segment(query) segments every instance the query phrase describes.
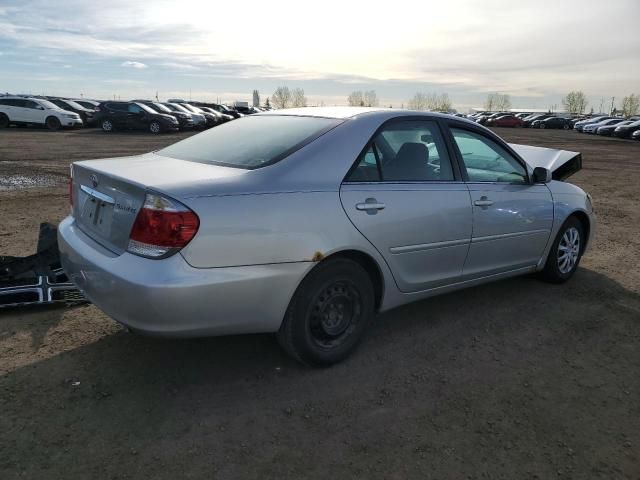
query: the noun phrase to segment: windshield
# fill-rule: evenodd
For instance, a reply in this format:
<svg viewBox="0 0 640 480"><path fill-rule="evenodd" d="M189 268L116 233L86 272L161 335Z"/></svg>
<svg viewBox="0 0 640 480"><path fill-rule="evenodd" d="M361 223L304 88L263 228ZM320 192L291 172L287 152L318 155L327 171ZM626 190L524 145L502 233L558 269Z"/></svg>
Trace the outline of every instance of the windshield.
<svg viewBox="0 0 640 480"><path fill-rule="evenodd" d="M186 113L193 113L182 106L178 104L172 103L171 103L167 106L175 111Z"/></svg>
<svg viewBox="0 0 640 480"><path fill-rule="evenodd" d="M135 104L141 108L148 113L159 113L157 112L146 105L141 103L136 102Z"/></svg>
<svg viewBox="0 0 640 480"><path fill-rule="evenodd" d="M194 106L189 104L183 104L182 107L194 113L202 113L203 111L197 107Z"/></svg>
<svg viewBox="0 0 640 480"><path fill-rule="evenodd" d="M279 161L339 124L342 120L314 117L264 115L264 116L246 117L230 122L189 138L156 152L160 155L179 159L247 169L259 168Z"/></svg>
<svg viewBox="0 0 640 480"><path fill-rule="evenodd" d="M60 109L60 107L47 100L43 100L39 99L37 100L39 104L48 109Z"/></svg>
<svg viewBox="0 0 640 480"><path fill-rule="evenodd" d="M66 103L73 108L81 110L83 110L86 108L76 102L71 100L65 100L64 102Z"/></svg>
<svg viewBox="0 0 640 480"><path fill-rule="evenodd" d="M154 102L152 104L157 111L167 113L173 111L166 106L160 103Z"/></svg>

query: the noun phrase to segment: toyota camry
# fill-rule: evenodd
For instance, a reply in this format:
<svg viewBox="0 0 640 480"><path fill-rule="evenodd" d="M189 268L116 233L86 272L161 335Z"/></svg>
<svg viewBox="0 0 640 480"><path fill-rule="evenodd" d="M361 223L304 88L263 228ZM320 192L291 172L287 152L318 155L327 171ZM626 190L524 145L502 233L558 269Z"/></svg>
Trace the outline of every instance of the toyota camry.
<svg viewBox="0 0 640 480"><path fill-rule="evenodd" d="M509 144L483 126L465 119L442 114L398 110L342 107L280 110L245 117L199 134L152 153L132 157L74 162L70 187L72 212L58 227L62 264L71 279L97 307L134 331L165 336L202 336L273 331L286 352L306 364L323 366L338 362L351 353L366 333L375 314L422 298L517 275L536 273L544 280L561 284L573 275L595 229L591 197L578 187L563 181L582 167L580 153Z"/></svg>

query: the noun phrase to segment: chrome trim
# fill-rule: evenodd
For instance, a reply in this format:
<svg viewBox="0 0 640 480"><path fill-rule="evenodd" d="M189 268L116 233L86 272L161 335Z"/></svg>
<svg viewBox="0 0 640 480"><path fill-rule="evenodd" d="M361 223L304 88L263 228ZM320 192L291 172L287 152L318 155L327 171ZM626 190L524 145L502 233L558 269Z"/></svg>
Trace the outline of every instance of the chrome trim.
<svg viewBox="0 0 640 480"><path fill-rule="evenodd" d="M412 245L393 247L389 249L390 253L395 254L409 253L419 251L429 250L434 249L445 248L462 245L468 245L472 239L463 239L446 241L423 244Z"/></svg>
<svg viewBox="0 0 640 480"><path fill-rule="evenodd" d="M550 230L538 229L540 230L533 230L529 231L508 233L496 235L477 237L472 238L471 243L477 243L496 240L526 236L537 234L545 233L550 235Z"/></svg>
<svg viewBox="0 0 640 480"><path fill-rule="evenodd" d="M110 204L115 204L115 199L109 196L91 188L84 185L80 185L80 189L85 193L103 202Z"/></svg>

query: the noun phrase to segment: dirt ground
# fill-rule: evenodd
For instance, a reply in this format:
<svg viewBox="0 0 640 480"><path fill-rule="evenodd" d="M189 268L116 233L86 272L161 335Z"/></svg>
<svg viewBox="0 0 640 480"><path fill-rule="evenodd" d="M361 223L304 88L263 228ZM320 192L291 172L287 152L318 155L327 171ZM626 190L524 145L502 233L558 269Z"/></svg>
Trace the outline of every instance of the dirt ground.
<svg viewBox="0 0 640 480"><path fill-rule="evenodd" d="M593 195L598 218L597 236L575 277L566 286L549 285L524 276L419 302L381 315L358 352L346 362L326 370L309 370L286 358L270 335L259 335L175 341L146 338L128 333L94 307L25 309L0 312L0 479L67 479L288 478L483 479L640 479L640 143L560 131L499 129L507 141L582 151L585 168L571 179ZM28 254L35 248L38 223L61 220L68 211L66 179L69 161L147 152L174 141L182 135L106 134L96 131L53 132L12 128L0 132L0 255ZM45 188L6 189L17 182L28 188L34 180Z"/></svg>

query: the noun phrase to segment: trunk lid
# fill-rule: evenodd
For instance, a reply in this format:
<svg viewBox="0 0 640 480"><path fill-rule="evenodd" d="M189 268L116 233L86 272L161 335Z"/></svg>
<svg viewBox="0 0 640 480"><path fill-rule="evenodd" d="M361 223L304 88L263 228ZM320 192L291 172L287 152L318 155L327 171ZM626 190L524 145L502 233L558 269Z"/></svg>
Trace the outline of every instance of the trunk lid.
<svg viewBox="0 0 640 480"><path fill-rule="evenodd" d="M198 183L243 174L243 170L185 161L151 154L138 156L76 162L73 165L73 215L79 228L90 237L114 253L121 254L127 249L130 233L138 212L144 203L147 191L165 193L176 200L181 201L180 193L188 191L188 187Z"/></svg>

